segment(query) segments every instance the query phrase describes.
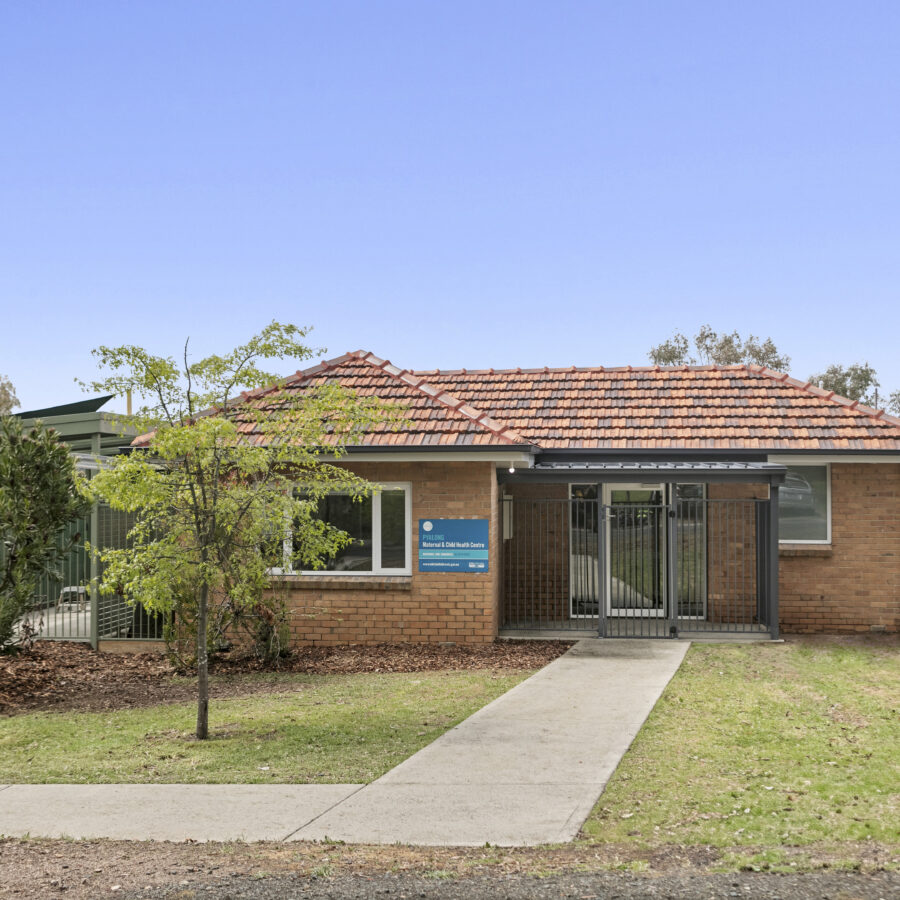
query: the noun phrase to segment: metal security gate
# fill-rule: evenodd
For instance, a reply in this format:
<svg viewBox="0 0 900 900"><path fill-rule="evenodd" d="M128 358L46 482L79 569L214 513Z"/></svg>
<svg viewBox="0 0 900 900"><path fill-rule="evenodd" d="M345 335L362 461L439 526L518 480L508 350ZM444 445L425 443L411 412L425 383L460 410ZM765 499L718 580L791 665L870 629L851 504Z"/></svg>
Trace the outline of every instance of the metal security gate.
<svg viewBox="0 0 900 900"><path fill-rule="evenodd" d="M503 498L502 593L502 628L506 631L557 631L590 632L612 637L673 637L694 633L777 634L777 560L770 534L768 499L711 499L689 486L673 486L670 491L650 485L634 491L619 485L604 495L598 486L581 486L567 499Z"/></svg>

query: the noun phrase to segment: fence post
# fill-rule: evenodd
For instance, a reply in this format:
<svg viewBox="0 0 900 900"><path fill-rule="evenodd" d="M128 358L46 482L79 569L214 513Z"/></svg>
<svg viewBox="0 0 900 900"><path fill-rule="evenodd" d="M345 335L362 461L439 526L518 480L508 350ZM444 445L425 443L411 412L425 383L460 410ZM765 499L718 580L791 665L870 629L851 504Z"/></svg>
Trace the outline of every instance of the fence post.
<svg viewBox="0 0 900 900"><path fill-rule="evenodd" d="M677 501L670 495L670 504L663 507L665 512L667 549L666 558L666 594L668 609L669 638L678 638L678 606L677 563L678 525L676 507ZM674 494L674 486L670 486L670 491Z"/></svg>
<svg viewBox="0 0 900 900"><path fill-rule="evenodd" d="M768 525L768 544L767 548L768 566L767 602L770 633L773 640L777 640L779 636L779 527L778 519L779 513L779 486L771 483L769 494Z"/></svg>
<svg viewBox="0 0 900 900"><path fill-rule="evenodd" d="M99 588L98 584L99 570L99 561L97 548L99 540L99 503L95 501L91 508L90 519L90 542L91 546L90 561L90 612L89 623L90 633L89 638L91 647L96 651L99 646Z"/></svg>
<svg viewBox="0 0 900 900"><path fill-rule="evenodd" d="M757 616L758 622L768 627L769 623L768 608L768 564L769 547L768 540L768 501L759 500L755 502L755 532L756 582Z"/></svg>
<svg viewBox="0 0 900 900"><path fill-rule="evenodd" d="M609 579L606 568L608 564L606 549L606 529L607 525L606 514L607 510L603 503L602 488L598 485L596 502L597 506L597 565L598 579L597 590L598 616L598 637L606 637L606 615L607 611Z"/></svg>
<svg viewBox="0 0 900 900"><path fill-rule="evenodd" d="M99 566L98 547L100 539L99 506L99 501L95 500L91 506L90 521L91 548L90 561L90 594L89 641L91 646L95 651L99 649ZM94 456L95 462L99 470L101 450L101 439L99 433L93 435L91 439L91 451Z"/></svg>
<svg viewBox="0 0 900 900"><path fill-rule="evenodd" d="M506 623L506 573L505 542L509 520L508 504L511 502L502 491L500 486L499 518L497 563L498 569L497 578L498 588L497 592L496 631L504 627Z"/></svg>

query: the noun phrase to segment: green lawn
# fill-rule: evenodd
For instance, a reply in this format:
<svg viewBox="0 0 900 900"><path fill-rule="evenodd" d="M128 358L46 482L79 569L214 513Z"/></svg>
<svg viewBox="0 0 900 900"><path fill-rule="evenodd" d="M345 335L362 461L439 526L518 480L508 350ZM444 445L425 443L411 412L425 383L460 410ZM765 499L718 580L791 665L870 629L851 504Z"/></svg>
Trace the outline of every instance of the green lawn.
<svg viewBox="0 0 900 900"><path fill-rule="evenodd" d="M734 645L695 645L638 736L584 827L590 842L636 844L652 847L672 843L730 848L724 857L746 857L747 864L778 865L792 856L791 848L873 840L900 848L900 652L897 645L824 641L817 643Z"/></svg>
<svg viewBox="0 0 900 900"><path fill-rule="evenodd" d="M374 674L335 676L278 676L277 692L210 702L210 740L198 743L192 736L196 711L193 704L168 705L106 713L36 713L0 720L0 783L361 783L373 780L530 674L523 672L497 674L486 671L403 674Z"/></svg>

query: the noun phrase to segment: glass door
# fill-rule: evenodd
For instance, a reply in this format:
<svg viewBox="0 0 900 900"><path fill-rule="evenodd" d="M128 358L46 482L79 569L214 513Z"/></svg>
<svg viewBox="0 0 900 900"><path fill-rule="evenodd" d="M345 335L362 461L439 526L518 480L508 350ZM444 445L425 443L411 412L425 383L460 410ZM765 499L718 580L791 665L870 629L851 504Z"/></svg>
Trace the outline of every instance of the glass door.
<svg viewBox="0 0 900 900"><path fill-rule="evenodd" d="M609 580L608 585L607 616L621 616L660 617L665 616L666 524L665 490L662 484L618 484L605 486L605 503L608 509L607 550Z"/></svg>

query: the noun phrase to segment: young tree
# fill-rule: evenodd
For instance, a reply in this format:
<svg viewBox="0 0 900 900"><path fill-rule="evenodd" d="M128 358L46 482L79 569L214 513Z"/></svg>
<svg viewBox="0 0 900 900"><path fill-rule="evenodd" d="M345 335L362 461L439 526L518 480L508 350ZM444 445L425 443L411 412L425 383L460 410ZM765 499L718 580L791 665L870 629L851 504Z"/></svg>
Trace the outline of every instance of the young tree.
<svg viewBox="0 0 900 900"><path fill-rule="evenodd" d="M19 403L14 387L8 377L4 375L0 375L0 415L5 415L10 413Z"/></svg>
<svg viewBox="0 0 900 900"><path fill-rule="evenodd" d="M76 473L73 459L67 448L51 430L35 427L26 432L16 417L0 416L0 564L0 648L10 644L16 623L30 608L35 590L42 575L53 572L54 567L81 537L76 534L68 544L60 539L61 529L75 517L87 514L90 508L82 480Z"/></svg>
<svg viewBox="0 0 900 900"><path fill-rule="evenodd" d="M648 354L653 364L666 366L687 365L723 365L756 364L780 371L787 371L790 365L790 358L780 353L770 337L762 341L752 334L743 340L737 332L720 335L705 324L694 337L693 342L697 356L691 355L689 339L678 331L668 340L652 348Z"/></svg>
<svg viewBox="0 0 900 900"><path fill-rule="evenodd" d="M398 415L373 398L361 398L334 384L301 391L286 390L276 375L260 367L266 359L308 359L318 353L302 343L309 330L274 322L257 335L225 355L191 361L186 343L182 361L152 355L138 346L101 347L93 352L110 375L90 384L90 389L122 395L130 389L143 403L133 418L147 432L138 447L93 478L93 487L114 508L135 514L128 548L100 551L105 567L101 589L124 593L149 611L174 617L176 629L194 624L198 681L197 739L208 737L208 653L228 625L250 614L276 619L266 600L272 547L287 549L306 568L315 568L351 540L346 534L316 518L317 501L334 490L362 499L372 488L367 482L333 463L351 435L386 420L396 423ZM290 548L283 538L289 527L293 531Z"/></svg>
<svg viewBox="0 0 900 900"><path fill-rule="evenodd" d="M809 381L824 390L833 391L843 397L875 407L879 402L877 391L880 386L875 370L867 362L862 364L853 364L849 366L835 365L829 366L824 373L810 376Z"/></svg>

